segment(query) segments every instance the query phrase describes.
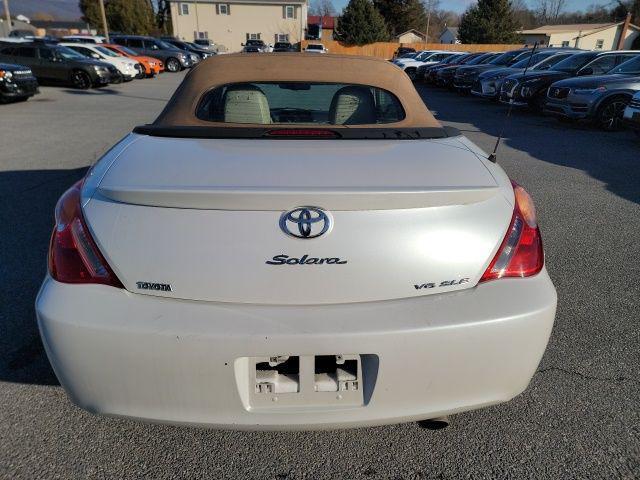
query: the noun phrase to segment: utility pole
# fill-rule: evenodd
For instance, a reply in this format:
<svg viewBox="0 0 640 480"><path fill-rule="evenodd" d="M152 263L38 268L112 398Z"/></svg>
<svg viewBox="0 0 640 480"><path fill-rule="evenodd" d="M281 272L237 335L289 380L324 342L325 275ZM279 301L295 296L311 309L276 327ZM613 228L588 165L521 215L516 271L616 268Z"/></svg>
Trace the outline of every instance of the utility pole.
<svg viewBox="0 0 640 480"><path fill-rule="evenodd" d="M104 3L104 0L99 0L100 11L102 19L103 27L105 38L107 43L110 43L110 41L107 22Z"/></svg>
<svg viewBox="0 0 640 480"><path fill-rule="evenodd" d="M11 18L9 8L8 0L3 0L4 10L6 18L6 20L8 24L8 32L12 31L11 30L12 25L11 24Z"/></svg>

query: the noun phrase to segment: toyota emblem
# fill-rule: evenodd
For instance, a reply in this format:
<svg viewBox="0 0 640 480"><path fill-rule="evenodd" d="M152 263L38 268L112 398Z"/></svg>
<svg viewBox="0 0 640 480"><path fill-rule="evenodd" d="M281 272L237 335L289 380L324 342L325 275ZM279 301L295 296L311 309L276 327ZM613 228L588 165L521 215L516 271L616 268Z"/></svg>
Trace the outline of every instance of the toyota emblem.
<svg viewBox="0 0 640 480"><path fill-rule="evenodd" d="M298 238L309 239L319 237L328 231L331 226L331 220L329 215L321 209L314 207L305 206L294 209L284 213L280 219L280 227L285 234Z"/></svg>

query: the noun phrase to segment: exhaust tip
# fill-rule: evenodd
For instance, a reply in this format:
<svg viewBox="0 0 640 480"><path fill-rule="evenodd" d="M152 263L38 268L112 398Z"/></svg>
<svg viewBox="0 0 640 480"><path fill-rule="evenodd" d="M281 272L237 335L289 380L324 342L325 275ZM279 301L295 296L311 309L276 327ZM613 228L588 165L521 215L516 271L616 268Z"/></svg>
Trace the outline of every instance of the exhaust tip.
<svg viewBox="0 0 640 480"><path fill-rule="evenodd" d="M444 416L442 417L438 417L430 419L419 421L418 423L420 427L429 430L440 430L445 428L449 426L450 421L448 416Z"/></svg>

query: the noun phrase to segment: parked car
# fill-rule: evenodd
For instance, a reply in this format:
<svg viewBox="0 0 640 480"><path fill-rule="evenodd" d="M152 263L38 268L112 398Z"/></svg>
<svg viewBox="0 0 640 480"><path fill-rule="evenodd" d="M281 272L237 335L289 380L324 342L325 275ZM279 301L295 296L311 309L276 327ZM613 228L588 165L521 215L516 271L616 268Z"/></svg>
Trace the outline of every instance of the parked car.
<svg viewBox="0 0 640 480"><path fill-rule="evenodd" d="M144 69L144 74L148 77L152 77L164 71L164 63L159 59L143 55L139 55L135 52L127 47L115 44L102 44L101 46L108 49L121 56L129 58L136 61L142 65Z"/></svg>
<svg viewBox="0 0 640 480"><path fill-rule="evenodd" d="M487 63L501 54L494 52L490 52L488 53L482 53L460 65L447 66L439 70L438 70L436 78L436 85L452 89L454 88L453 84L456 71L463 66L470 65L477 65Z"/></svg>
<svg viewBox="0 0 640 480"><path fill-rule="evenodd" d="M104 47L100 44L91 44L75 43L71 43L61 43L58 45L67 47L86 57L95 59L112 65L119 71L119 79L112 79L112 83L118 83L131 81L135 78L144 78L144 67L138 62L129 58L121 56L111 50Z"/></svg>
<svg viewBox="0 0 640 480"><path fill-rule="evenodd" d="M453 81L453 87L460 93L464 94L468 93L478 77L480 73L489 70L502 67L508 67L516 63L521 59L530 54L531 49L525 48L505 52L498 55L490 61L479 64L473 65L462 66L456 70Z"/></svg>
<svg viewBox="0 0 640 480"><path fill-rule="evenodd" d="M520 74L511 75L505 78L501 87L499 99L503 103L519 107L526 107L536 110L542 110L546 101L547 90L552 83L567 78L590 75L602 75L624 62L640 54L638 51L608 51L604 52L590 51L577 53L558 63L546 71L536 71L528 72L524 75Z"/></svg>
<svg viewBox="0 0 640 480"><path fill-rule="evenodd" d="M207 39L194 39L193 43L199 47L202 48L206 49L210 51L217 51L217 47L215 43L211 40Z"/></svg>
<svg viewBox="0 0 640 480"><path fill-rule="evenodd" d="M37 79L33 74L30 68L26 66L7 63L0 63L0 103L6 103L12 101L19 101L26 100L39 92Z"/></svg>
<svg viewBox="0 0 640 480"><path fill-rule="evenodd" d="M253 39L249 39L245 43L241 44L243 47L243 52L248 53L265 53L269 52L271 47L262 40Z"/></svg>
<svg viewBox="0 0 640 480"><path fill-rule="evenodd" d="M416 53L415 49L411 47L399 47L394 53L392 59L400 58L409 53Z"/></svg>
<svg viewBox="0 0 640 480"><path fill-rule="evenodd" d="M179 40L171 38L163 37L162 40L171 45L177 48L190 55L193 62L196 64L200 61L211 56L215 55L216 53L210 50L202 48L193 44Z"/></svg>
<svg viewBox="0 0 640 480"><path fill-rule="evenodd" d="M417 80L417 69L422 66L433 65L438 63L454 54L452 52L444 51L423 51L411 59L400 59L395 62L396 65L403 69L412 81Z"/></svg>
<svg viewBox="0 0 640 480"><path fill-rule="evenodd" d="M329 52L329 50L322 44L315 44L309 43L304 50L304 52L309 53L314 53L325 54Z"/></svg>
<svg viewBox="0 0 640 480"><path fill-rule="evenodd" d="M464 53L461 55L438 64L425 67L425 73L423 77L424 81L429 84L437 85L437 73L441 70L448 67L455 66L463 65L476 58L483 54L481 53Z"/></svg>
<svg viewBox="0 0 640 480"><path fill-rule="evenodd" d="M85 89L107 85L114 78L118 75L117 69L108 63L86 57L67 47L40 42L35 43L6 45L0 47L0 62L17 63L29 67L40 83L45 82L68 85L81 89Z"/></svg>
<svg viewBox="0 0 640 480"><path fill-rule="evenodd" d="M173 72L177 72L186 68L191 68L193 65L190 55L165 42L155 38L146 36L125 35L121 36L115 36L111 39L114 43L125 46L139 54L160 59L164 63L166 71Z"/></svg>
<svg viewBox="0 0 640 480"><path fill-rule="evenodd" d="M507 401L524 391L536 372L552 330L558 298L546 267L533 199L478 147L456 130L443 127L428 110L408 77L386 60L352 57L345 68L345 58L329 55L217 55L191 70L155 122L136 128L109 151L57 202L46 275L34 305L45 353L71 401L91 412L160 422L241 429L309 429L373 425L422 420Z"/></svg>
<svg viewBox="0 0 640 480"><path fill-rule="evenodd" d="M275 42L273 52L295 52L297 51L290 42Z"/></svg>
<svg viewBox="0 0 640 480"><path fill-rule="evenodd" d="M526 71L541 71L548 70L556 64L576 53L572 51L566 51L559 53L555 51L544 51L536 53L532 56L525 56L523 59L509 67L489 70L480 73L471 90L471 94L481 97L497 100L500 92L500 89L505 78L512 75Z"/></svg>
<svg viewBox="0 0 640 480"><path fill-rule="evenodd" d="M62 37L62 41L67 43L71 42L78 43L88 43L99 44L106 43L106 39L104 36L84 35L68 35Z"/></svg>
<svg viewBox="0 0 640 480"><path fill-rule="evenodd" d="M640 137L640 92L636 92L632 99L627 106L625 110L623 115L623 119L627 126L632 129L637 136Z"/></svg>
<svg viewBox="0 0 640 480"><path fill-rule="evenodd" d="M640 91L640 55L600 76L593 76L577 77L559 81L549 86L544 112L561 118L573 120L591 120L599 127L605 130L611 131L620 129L623 125L623 115L626 107L636 92Z"/></svg>
<svg viewBox="0 0 640 480"><path fill-rule="evenodd" d="M432 69L441 67L450 66L455 64L460 61L464 57L469 55L464 52L451 52L451 55L436 63L430 63L422 65L417 68L415 77L414 81L422 82L426 81L429 73Z"/></svg>

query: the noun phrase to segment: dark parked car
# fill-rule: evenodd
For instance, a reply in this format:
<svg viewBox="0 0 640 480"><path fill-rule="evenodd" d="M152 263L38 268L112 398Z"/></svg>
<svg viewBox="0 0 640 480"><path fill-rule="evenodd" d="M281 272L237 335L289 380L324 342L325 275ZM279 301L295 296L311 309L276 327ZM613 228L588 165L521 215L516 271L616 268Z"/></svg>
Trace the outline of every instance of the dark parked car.
<svg viewBox="0 0 640 480"><path fill-rule="evenodd" d="M620 129L623 125L623 116L625 109L636 92L640 91L640 55L615 68L605 75L580 77L563 80L553 83L548 91L544 112L560 117L573 120L591 120L600 128L611 131Z"/></svg>
<svg viewBox="0 0 640 480"><path fill-rule="evenodd" d="M541 71L548 70L556 64L570 56L575 54L575 51L556 51L548 50L535 53L532 55L526 55L523 59L508 67L488 70L480 73L471 90L471 94L482 97L497 100L504 80L508 76L526 71Z"/></svg>
<svg viewBox="0 0 640 480"><path fill-rule="evenodd" d="M244 47L242 52L249 53L257 53L255 52L263 53L268 51L268 47L263 40L250 39L245 42L247 43L240 44Z"/></svg>
<svg viewBox="0 0 640 480"><path fill-rule="evenodd" d="M275 42L273 52L295 52L297 51L292 45L290 42Z"/></svg>
<svg viewBox="0 0 640 480"><path fill-rule="evenodd" d="M194 63L196 63L203 59L216 54L216 53L212 51L198 46L189 42L186 42L172 38L168 37L162 37L161 40L185 52L196 57ZM191 60L194 60L193 56Z"/></svg>
<svg viewBox="0 0 640 480"><path fill-rule="evenodd" d="M38 83L30 68L20 65L4 63L0 63L0 103L5 103L11 101L18 101L25 100L38 93Z"/></svg>
<svg viewBox="0 0 640 480"><path fill-rule="evenodd" d="M452 58L454 59L447 59L447 63L442 62L439 64L427 66L425 69L425 72L423 78L426 83L437 84L437 75L439 71L445 68L452 66L456 66L463 65L477 57L483 54L480 53L463 53L465 54Z"/></svg>
<svg viewBox="0 0 640 480"><path fill-rule="evenodd" d="M640 91L634 95L632 99L627 106L624 112L623 116L623 120L634 132L640 138Z"/></svg>
<svg viewBox="0 0 640 480"><path fill-rule="evenodd" d="M121 36L115 36L111 39L114 43L125 46L139 54L160 59L164 62L165 69L170 72L176 72L193 66L190 54L179 49L161 40L151 37L145 36L123 35Z"/></svg>
<svg viewBox="0 0 640 480"><path fill-rule="evenodd" d="M494 53L486 53L478 54L474 58L470 59L461 65L448 66L439 70L436 76L436 85L449 88L453 88L453 83L456 72L458 69L465 65L478 65L487 63L499 56L501 54L493 52Z"/></svg>
<svg viewBox="0 0 640 480"><path fill-rule="evenodd" d="M416 71L415 81L421 82L426 80L426 76L429 71L434 68L437 67L451 66L458 63L466 54L459 52L453 52L453 53L440 61L440 62L432 64L427 64L419 66Z"/></svg>
<svg viewBox="0 0 640 480"><path fill-rule="evenodd" d="M416 53L416 49L409 47L400 47L394 52L392 60L398 58L402 57L407 54L410 53Z"/></svg>
<svg viewBox="0 0 640 480"><path fill-rule="evenodd" d="M498 55L490 61L479 64L463 66L457 69L454 76L453 84L454 88L462 93L468 93L481 72L502 67L508 67L517 62L529 54L531 49L525 48L505 52Z"/></svg>
<svg viewBox="0 0 640 480"><path fill-rule="evenodd" d="M525 74L517 74L506 77L502 85L499 98L502 103L510 104L520 107L527 107L537 110L542 110L546 101L547 90L552 83L564 79L578 76L597 75L605 74L622 63L640 54L636 51L617 51L599 52L589 51L575 54L557 64L546 71L532 71Z"/></svg>
<svg viewBox="0 0 640 480"><path fill-rule="evenodd" d="M109 64L86 57L64 46L39 42L33 43L3 44L0 48L0 61L24 65L30 68L40 83L46 82L60 84L70 85L76 88L85 89L95 86L103 86L109 84L113 75L118 75L117 69Z"/></svg>

